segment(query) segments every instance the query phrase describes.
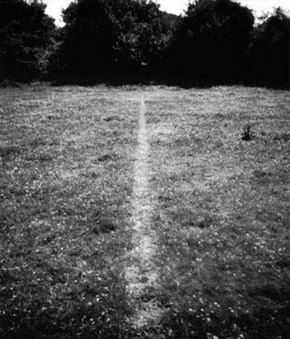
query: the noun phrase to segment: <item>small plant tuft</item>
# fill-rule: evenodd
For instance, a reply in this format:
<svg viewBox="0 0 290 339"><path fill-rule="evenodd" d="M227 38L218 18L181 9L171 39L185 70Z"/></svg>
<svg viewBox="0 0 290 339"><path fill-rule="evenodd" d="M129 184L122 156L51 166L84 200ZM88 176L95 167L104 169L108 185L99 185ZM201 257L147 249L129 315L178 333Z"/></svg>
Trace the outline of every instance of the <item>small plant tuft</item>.
<svg viewBox="0 0 290 339"><path fill-rule="evenodd" d="M246 124L244 127L241 139L245 141L249 141L254 139L255 138L255 134L252 131L252 126L250 124Z"/></svg>

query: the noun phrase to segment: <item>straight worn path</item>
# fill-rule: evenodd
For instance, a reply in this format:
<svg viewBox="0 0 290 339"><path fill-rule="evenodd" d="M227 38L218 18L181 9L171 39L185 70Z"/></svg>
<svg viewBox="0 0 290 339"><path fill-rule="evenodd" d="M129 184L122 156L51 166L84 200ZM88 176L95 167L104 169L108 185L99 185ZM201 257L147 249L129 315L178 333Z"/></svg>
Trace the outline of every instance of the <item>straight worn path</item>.
<svg viewBox="0 0 290 339"><path fill-rule="evenodd" d="M146 120L146 109L144 96L142 95L140 101L139 127L138 134L138 145L136 150L134 170L134 182L132 199L131 203L132 209L132 215L133 233L132 238L133 246L133 250L128 253L128 261L129 263L125 269L125 275L127 283L127 290L132 300L136 305L136 310L134 315L130 321L135 328L141 328L147 325L153 325L157 323L161 316L161 310L156 303L152 294L152 290L158 289L158 272L154 263L154 257L156 252L157 244L156 234L151 226L151 217L154 206L154 197L149 187L150 173L149 159L150 155L150 144L148 138L148 134Z"/></svg>

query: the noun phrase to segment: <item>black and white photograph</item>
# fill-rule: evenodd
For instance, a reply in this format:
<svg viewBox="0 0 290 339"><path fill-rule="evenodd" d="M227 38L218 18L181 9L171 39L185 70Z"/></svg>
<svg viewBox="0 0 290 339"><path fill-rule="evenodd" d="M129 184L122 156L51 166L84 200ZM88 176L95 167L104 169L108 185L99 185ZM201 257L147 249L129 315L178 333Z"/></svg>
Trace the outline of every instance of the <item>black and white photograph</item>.
<svg viewBox="0 0 290 339"><path fill-rule="evenodd" d="M0 339L290 339L290 0L0 0Z"/></svg>

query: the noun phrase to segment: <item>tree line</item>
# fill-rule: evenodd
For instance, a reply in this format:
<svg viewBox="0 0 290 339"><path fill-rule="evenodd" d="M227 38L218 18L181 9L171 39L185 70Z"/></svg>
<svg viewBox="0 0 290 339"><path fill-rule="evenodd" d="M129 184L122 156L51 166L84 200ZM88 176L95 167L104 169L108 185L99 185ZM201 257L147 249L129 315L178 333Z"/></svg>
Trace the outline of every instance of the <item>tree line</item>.
<svg viewBox="0 0 290 339"><path fill-rule="evenodd" d="M239 3L229 0L196 0L189 4L184 16L177 16L163 12L155 2L144 0L80 0L72 2L63 12L64 28L55 27L54 20L45 13L46 6L39 0L0 0L0 80L30 81L36 79L47 79L54 80L67 79L71 80L88 79L93 80L115 78L123 79L135 77L141 80L145 78L172 81L199 83L226 82L236 83L245 82L280 87L290 87L290 18L278 7L272 14L266 15L256 26L252 11Z"/></svg>

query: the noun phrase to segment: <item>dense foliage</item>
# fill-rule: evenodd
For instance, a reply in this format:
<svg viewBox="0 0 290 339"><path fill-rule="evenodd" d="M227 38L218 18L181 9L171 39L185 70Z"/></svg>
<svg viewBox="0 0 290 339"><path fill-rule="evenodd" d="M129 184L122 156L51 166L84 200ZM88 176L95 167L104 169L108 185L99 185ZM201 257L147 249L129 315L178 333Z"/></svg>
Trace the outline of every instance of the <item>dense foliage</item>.
<svg viewBox="0 0 290 339"><path fill-rule="evenodd" d="M0 78L16 78L22 80L29 80L36 77L40 77L45 73L48 66L48 58L51 51L55 27L52 19L45 14L45 5L36 1L29 4L22 0L0 0Z"/></svg>
<svg viewBox="0 0 290 339"><path fill-rule="evenodd" d="M76 3L71 3L68 8L64 11L63 16L66 25L63 33L64 35L63 44L60 52L61 56L60 60L64 70L68 73L76 75L80 75L92 73L95 74L111 65L114 57L113 48L117 39L116 22L111 14L108 2L104 0L92 1L82 0Z"/></svg>
<svg viewBox="0 0 290 339"><path fill-rule="evenodd" d="M52 19L45 14L45 5L38 1L10 0L0 0L0 78L27 80L44 77L49 74L50 78L90 78L96 81L100 77L148 76L155 77L166 74L167 79L213 82L229 81L234 82L248 81L275 86L289 87L290 67L290 18L279 8L271 15L265 16L260 25L254 26L254 17L250 9L230 0L196 0L189 4L185 15L179 17L161 11L158 4L149 0L79 0L71 3L63 12L64 28L56 28Z"/></svg>
<svg viewBox="0 0 290 339"><path fill-rule="evenodd" d="M166 13L162 13L154 2L127 0L116 1L112 0L81 0L70 4L63 14L64 21L66 25L63 31L63 44L59 51L59 67L67 74L81 76L91 76L124 72L130 72L138 70L144 66L149 66L156 62L166 47L171 36L174 23Z"/></svg>
<svg viewBox="0 0 290 339"><path fill-rule="evenodd" d="M189 5L188 9L181 25L175 35L172 45L171 61L180 74L202 78L218 78L225 79L233 77L236 78L241 73L249 44L251 34L253 30L254 18L250 10L234 2L226 0L200 0Z"/></svg>
<svg viewBox="0 0 290 339"><path fill-rule="evenodd" d="M265 21L260 24L255 31L251 49L250 72L254 81L256 79L262 82L276 86L289 86L290 76L290 17L287 17L279 7L272 16L266 18Z"/></svg>

